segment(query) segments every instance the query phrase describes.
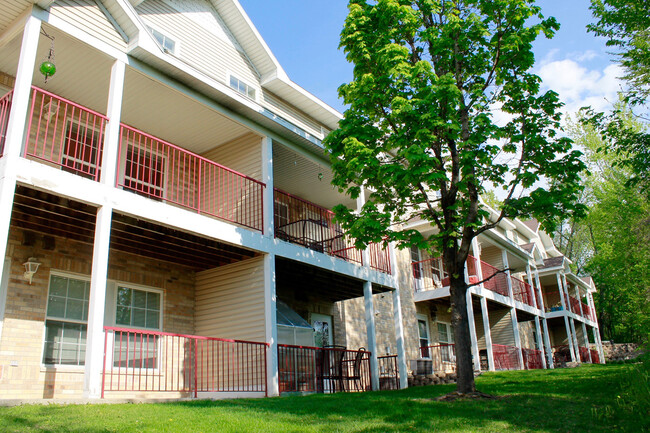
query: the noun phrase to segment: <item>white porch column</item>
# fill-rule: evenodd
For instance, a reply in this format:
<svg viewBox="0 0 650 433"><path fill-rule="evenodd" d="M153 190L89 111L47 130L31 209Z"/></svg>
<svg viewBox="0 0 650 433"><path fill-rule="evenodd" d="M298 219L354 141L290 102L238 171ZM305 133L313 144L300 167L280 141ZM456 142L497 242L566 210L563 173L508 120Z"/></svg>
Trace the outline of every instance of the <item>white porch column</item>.
<svg viewBox="0 0 650 433"><path fill-rule="evenodd" d="M502 250L502 264L505 270L506 269L507 269L505 273L507 277L507 282L509 297L514 302L512 283L511 277L511 273L509 269L509 264L506 250Z"/></svg>
<svg viewBox="0 0 650 433"><path fill-rule="evenodd" d="M482 263L480 259L480 247L479 247L477 238L472 239L472 251L473 255L476 260L475 264L477 272L479 281L482 281L483 279L482 267ZM482 288L483 284L481 284Z"/></svg>
<svg viewBox="0 0 650 433"><path fill-rule="evenodd" d="M274 181L273 158L273 143L271 137L264 137L262 141L262 180L266 186L264 190L263 207L264 236L274 237Z"/></svg>
<svg viewBox="0 0 650 433"><path fill-rule="evenodd" d="M584 312L582 307L582 303L579 289L577 285L576 284L575 290L575 294L577 299L579 303L580 316L584 318Z"/></svg>
<svg viewBox="0 0 650 433"><path fill-rule="evenodd" d="M599 328L595 327L593 329L592 327L595 344L599 353L600 363L603 364L605 363L604 353L602 348L602 344L599 332Z"/></svg>
<svg viewBox="0 0 650 433"><path fill-rule="evenodd" d="M111 226L113 209L109 206L103 206L98 209L96 222L92 262L90 293L88 315L86 351L85 360L84 389L83 393L85 398L100 398L102 394L102 377L104 354L104 334L103 330L106 293Z"/></svg>
<svg viewBox="0 0 650 433"><path fill-rule="evenodd" d="M538 309L538 302L537 303L538 296L535 289L535 285L533 281L531 269L530 264L527 264L526 269L528 283L531 289L531 292L534 308ZM539 305L541 305L541 301L540 299L540 303Z"/></svg>
<svg viewBox="0 0 650 433"><path fill-rule="evenodd" d="M115 186L118 163L118 156L120 133L120 125L125 73L125 63L117 59L112 65L107 110L108 123L106 128L103 149L103 154L101 166L101 183L111 187Z"/></svg>
<svg viewBox="0 0 650 433"><path fill-rule="evenodd" d="M523 356L521 348L522 348L519 330L518 326L518 322L516 308L511 308L510 313L514 333L515 345L518 350L519 366L522 371L524 368Z"/></svg>
<svg viewBox="0 0 650 433"><path fill-rule="evenodd" d="M576 351L574 347L574 343L573 336L571 332L571 328L568 316L564 316L565 325L567 338L567 343L569 347L572 362L576 362L577 360L576 355Z"/></svg>
<svg viewBox="0 0 650 433"><path fill-rule="evenodd" d="M567 304L567 300L565 296L564 288L563 284L562 279L559 273L556 276L558 288L558 292L560 297L562 307L565 312L570 312L570 308Z"/></svg>
<svg viewBox="0 0 650 433"><path fill-rule="evenodd" d="M379 390L379 373L377 355L377 350L375 328L375 314L372 293L372 284L369 280L364 283L364 295L365 313L368 349L371 353L370 360L371 382L372 390Z"/></svg>
<svg viewBox="0 0 650 433"><path fill-rule="evenodd" d="M550 336L549 334L547 320L542 318L542 323L544 342L546 349L547 365L549 369L554 369L553 351L550 340Z"/></svg>
<svg viewBox="0 0 650 433"><path fill-rule="evenodd" d="M572 338L575 349L576 357L576 361L578 362L582 362L581 359L579 349L579 345L577 337L577 332L576 334L574 319L570 317L569 321L572 333Z"/></svg>
<svg viewBox="0 0 650 433"><path fill-rule="evenodd" d="M584 322L581 323L583 334L583 342L586 348L589 349L590 347L587 330L586 326ZM590 350L588 350L588 358L590 363L593 363L593 361Z"/></svg>
<svg viewBox="0 0 650 433"><path fill-rule="evenodd" d="M359 197L356 198L357 212L359 213L364 205L366 201L365 198L365 190L363 186L361 186L360 189L360 193ZM369 267L368 266L370 265L368 253L367 249L365 249L361 251L362 262L363 266Z"/></svg>
<svg viewBox="0 0 650 433"><path fill-rule="evenodd" d="M480 299L483 322L484 332L486 343L486 347L488 362L488 371L495 371L493 348L491 337L491 332L488 311L487 304L487 300L485 297L481 297Z"/></svg>
<svg viewBox="0 0 650 433"><path fill-rule="evenodd" d="M101 396L101 373L103 369L104 335L103 331L106 296L106 282L108 274L108 266L112 217L112 207L104 206L98 209L93 255L88 320L86 357L85 362L84 395L88 398L97 398ZM109 187L113 187L115 183L120 130L120 123L125 71L125 64L121 61L114 61L111 71L107 109L108 124L106 128L103 146L103 155L101 165L101 183Z"/></svg>
<svg viewBox="0 0 650 433"><path fill-rule="evenodd" d="M396 288L392 293L393 313L396 342L397 357L400 382L399 383L400 390L408 387L408 377L405 350L402 313L401 306L400 289Z"/></svg>
<svg viewBox="0 0 650 433"><path fill-rule="evenodd" d="M535 280L538 290L542 314L542 327L548 368L552 369L554 368L553 357L553 353L550 341L550 337L547 324L544 299L542 295L542 288L537 269L534 274Z"/></svg>
<svg viewBox="0 0 650 433"><path fill-rule="evenodd" d="M475 371L481 371L479 353L476 332L472 299L472 294L470 290L467 290L466 300L467 306L468 322L470 334L470 338L472 347L473 363Z"/></svg>
<svg viewBox="0 0 650 433"><path fill-rule="evenodd" d="M278 350L277 332L276 293L275 254L266 254L264 257L264 294L265 316L265 337L266 341L269 345L267 355L267 396L279 396Z"/></svg>
<svg viewBox="0 0 650 433"><path fill-rule="evenodd" d="M546 359L544 345L542 338L542 334L540 328L540 319L537 315L535 318L535 328L537 344L537 349L541 351L542 366L545 370L547 368L547 364Z"/></svg>
<svg viewBox="0 0 650 433"><path fill-rule="evenodd" d="M5 137L5 146L1 159L4 170L0 175L0 276L3 273L9 233L11 215L16 184L16 160L20 157L25 129L25 124L28 112L32 82L41 25L41 21L33 16L29 16L26 21L20 51L12 101Z"/></svg>

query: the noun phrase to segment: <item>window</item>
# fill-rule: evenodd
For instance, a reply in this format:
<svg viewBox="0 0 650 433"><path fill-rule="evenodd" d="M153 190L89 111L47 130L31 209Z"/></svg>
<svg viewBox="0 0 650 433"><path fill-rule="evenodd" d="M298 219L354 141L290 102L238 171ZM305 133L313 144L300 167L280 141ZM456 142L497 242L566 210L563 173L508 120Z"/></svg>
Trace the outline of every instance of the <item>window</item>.
<svg viewBox="0 0 650 433"><path fill-rule="evenodd" d="M452 330L450 324L442 322L437 322L438 337L439 343L442 345L441 350L442 360L446 362L453 362L455 358L454 355L454 339Z"/></svg>
<svg viewBox="0 0 650 433"><path fill-rule="evenodd" d="M150 32L166 53L176 54L176 43L173 39L159 31L150 27L147 27Z"/></svg>
<svg viewBox="0 0 650 433"><path fill-rule="evenodd" d="M51 275L45 326L45 337L43 359L44 364L79 365L84 365L85 357L88 304L90 283L88 281L55 275Z"/></svg>
<svg viewBox="0 0 650 433"><path fill-rule="evenodd" d="M118 286L116 305L116 317L115 322L117 326L124 325L124 326L150 329L156 330L160 328L160 293L151 291L147 291Z"/></svg>
<svg viewBox="0 0 650 433"><path fill-rule="evenodd" d="M130 328L141 328L153 330L158 330L162 327L160 322L161 314L161 293L153 291L135 289L118 285L116 299L116 311L115 322L116 326L124 326ZM158 363L158 355L160 344L159 335L125 332L115 332L113 355L113 363L115 367L142 368L156 368Z"/></svg>
<svg viewBox="0 0 650 433"><path fill-rule="evenodd" d="M430 352L429 345L430 347L429 331L428 320L426 316L422 315L418 315L417 317L419 337L419 344L422 358L430 358Z"/></svg>
<svg viewBox="0 0 650 433"><path fill-rule="evenodd" d="M230 87L236 90L240 93L254 100L256 96L256 92L254 88L235 77L231 75L229 81Z"/></svg>
<svg viewBox="0 0 650 433"><path fill-rule="evenodd" d="M164 195L164 172L165 160L163 156L135 147L129 146L127 151L124 175L124 187L138 193L157 199L162 199Z"/></svg>
<svg viewBox="0 0 650 433"><path fill-rule="evenodd" d="M101 152L98 145L101 141L101 135L99 131L86 124L81 124L72 121L68 121L66 127L64 147L61 163L64 170L86 177L95 178L97 173L99 160L101 159ZM97 153L100 152L99 159Z"/></svg>

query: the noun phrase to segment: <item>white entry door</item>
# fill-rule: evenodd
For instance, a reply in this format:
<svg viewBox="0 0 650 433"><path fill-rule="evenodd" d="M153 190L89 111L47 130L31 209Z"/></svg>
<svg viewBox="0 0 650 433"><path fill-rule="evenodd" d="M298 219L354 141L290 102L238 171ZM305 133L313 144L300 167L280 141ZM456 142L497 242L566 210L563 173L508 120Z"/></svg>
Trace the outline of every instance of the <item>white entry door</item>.
<svg viewBox="0 0 650 433"><path fill-rule="evenodd" d="M310 316L311 324L314 330L314 339L316 347L322 347L334 344L333 343L333 337L332 316L315 313L311 313Z"/></svg>

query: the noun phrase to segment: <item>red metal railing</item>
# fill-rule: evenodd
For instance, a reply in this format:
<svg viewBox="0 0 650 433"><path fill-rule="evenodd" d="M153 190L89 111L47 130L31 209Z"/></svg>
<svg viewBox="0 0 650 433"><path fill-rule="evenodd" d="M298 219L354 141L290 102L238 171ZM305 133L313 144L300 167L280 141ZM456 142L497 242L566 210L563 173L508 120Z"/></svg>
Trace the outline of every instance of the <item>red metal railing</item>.
<svg viewBox="0 0 650 433"><path fill-rule="evenodd" d="M296 392L314 392L323 393L367 391L371 390L370 362L370 353L362 349L356 351L343 348L322 348L279 344L278 349L279 381L279 393Z"/></svg>
<svg viewBox="0 0 650 433"><path fill-rule="evenodd" d="M599 351L594 349L590 349L591 356L592 360L592 363L596 364L600 364L600 358Z"/></svg>
<svg viewBox="0 0 650 433"><path fill-rule="evenodd" d="M522 353L524 364L524 369L543 369L542 351L536 349L532 349L522 348Z"/></svg>
<svg viewBox="0 0 650 433"><path fill-rule="evenodd" d="M580 301L575 298L571 296L569 296L570 306L572 312L578 315L581 315L580 305Z"/></svg>
<svg viewBox="0 0 650 433"><path fill-rule="evenodd" d="M399 389L399 379L398 359L397 355L387 355L383 356L378 356L379 382L379 390L394 390Z"/></svg>
<svg viewBox="0 0 650 433"><path fill-rule="evenodd" d="M530 284L529 284L518 278L512 276L511 279L513 294L514 299L528 305L532 307L536 307Z"/></svg>
<svg viewBox="0 0 650 433"><path fill-rule="evenodd" d="M99 180L101 163L104 132L107 117L102 114L89 109L78 104L33 86L31 106L27 130L27 138L24 155L32 157L61 167L65 170L95 180Z"/></svg>
<svg viewBox="0 0 650 433"><path fill-rule="evenodd" d="M330 210L276 188L274 188L274 211L275 237L296 244L363 266L363 260L361 251L356 249L339 224L334 221L334 213ZM368 263L371 268L388 274L392 273L389 250L382 245L373 243L368 246Z"/></svg>
<svg viewBox="0 0 650 433"><path fill-rule="evenodd" d="M569 345L557 345L552 347L553 357L553 361L555 366L559 366L563 364L571 361L571 350Z"/></svg>
<svg viewBox="0 0 650 433"><path fill-rule="evenodd" d="M13 94L13 90L12 90L0 98L0 156L3 156L4 150L7 129Z"/></svg>
<svg viewBox="0 0 650 433"><path fill-rule="evenodd" d="M519 358L520 354L520 350L516 347L510 346L505 345L493 344L493 354L495 366L495 370L515 370L520 368Z"/></svg>
<svg viewBox="0 0 650 433"><path fill-rule="evenodd" d="M267 393L266 376L266 360L268 344L264 343L214 338L112 327L105 327L104 362L102 381L102 399L106 392L175 392L197 397L198 392L252 392Z"/></svg>
<svg viewBox="0 0 650 433"><path fill-rule="evenodd" d="M449 281L447 277L447 273L440 257L432 258L412 263L412 269L414 280L414 290L417 292L444 287L449 285Z"/></svg>
<svg viewBox="0 0 650 433"><path fill-rule="evenodd" d="M456 365L455 344L442 343L440 344L420 347L420 355L422 358L431 359L433 366L433 372L452 372L456 371Z"/></svg>
<svg viewBox="0 0 650 433"><path fill-rule="evenodd" d="M506 273L491 265L481 260L481 268L484 281L483 286L486 289L507 297L509 296L508 284L507 279L508 277Z"/></svg>
<svg viewBox="0 0 650 433"><path fill-rule="evenodd" d="M230 169L215 162L170 143L126 125L122 123L121 128L119 150L119 174L117 180L117 186L154 199L166 201L194 211L256 230L263 231L263 199L264 183Z"/></svg>
<svg viewBox="0 0 650 433"><path fill-rule="evenodd" d="M590 320L595 321L596 319L593 309L588 305L584 303L582 303L583 317L584 317Z"/></svg>
<svg viewBox="0 0 650 433"><path fill-rule="evenodd" d="M585 347L579 347L580 362L585 363L591 362L589 360L589 348Z"/></svg>

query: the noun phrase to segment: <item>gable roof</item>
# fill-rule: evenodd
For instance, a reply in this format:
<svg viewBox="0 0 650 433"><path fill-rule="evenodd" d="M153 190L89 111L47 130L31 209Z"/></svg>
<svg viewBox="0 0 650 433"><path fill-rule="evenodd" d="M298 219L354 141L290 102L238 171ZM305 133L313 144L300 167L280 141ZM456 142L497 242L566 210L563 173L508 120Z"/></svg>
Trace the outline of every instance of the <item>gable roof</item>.
<svg viewBox="0 0 650 433"><path fill-rule="evenodd" d="M330 129L338 129L338 123L342 118L342 114L295 83L290 79L237 0L205 0L215 9L230 32L250 60L253 66L260 74L261 85ZM151 34L145 30L134 7L147 0L100 0L118 24L124 31L131 42L129 53L139 57L138 53L133 50L142 45L147 50L158 50Z"/></svg>
<svg viewBox="0 0 650 433"><path fill-rule="evenodd" d="M537 232L540 225L539 221L533 218L533 219L522 221L522 223L528 227L531 230L536 233Z"/></svg>
<svg viewBox="0 0 650 433"><path fill-rule="evenodd" d="M557 257L553 257L545 259L544 260L544 265L541 269L553 268L563 266L565 260L565 256L561 256Z"/></svg>

